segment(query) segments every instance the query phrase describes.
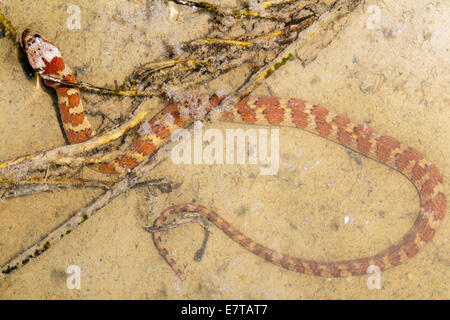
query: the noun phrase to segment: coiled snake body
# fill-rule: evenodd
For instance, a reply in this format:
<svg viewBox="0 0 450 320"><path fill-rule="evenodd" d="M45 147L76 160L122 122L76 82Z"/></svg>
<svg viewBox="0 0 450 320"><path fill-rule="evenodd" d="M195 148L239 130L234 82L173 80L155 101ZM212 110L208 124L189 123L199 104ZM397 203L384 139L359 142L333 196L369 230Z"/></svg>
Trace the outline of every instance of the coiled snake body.
<svg viewBox="0 0 450 320"><path fill-rule="evenodd" d="M293 271L327 277L339 277L366 274L369 265L376 265L382 270L398 265L417 254L433 237L446 212L446 199L443 188L442 178L438 170L422 153L411 147L404 145L392 137L380 134L367 125L354 123L346 117L334 113L319 105L310 104L299 99L281 99L274 97L245 98L230 112L224 115L223 120L245 123L296 127L324 137L398 171L408 178L418 191L421 205L417 219L411 229L396 244L373 256L353 260L333 262L318 262L281 254L253 241L228 223L214 212L198 204L184 204L167 208L154 223L153 239L161 254L179 276L183 278L183 273L163 245L159 230L164 224L168 217L179 212L196 212L206 217L233 240L256 255L274 264ZM187 126L199 116L199 105L207 105L206 111L213 109L221 100L220 96L196 96L188 101L169 105L144 125L151 130L142 130L132 144L130 149L115 160L98 165L96 169L106 173L115 173L132 169L156 152L161 145L168 139L174 130ZM78 89L47 80L45 84L54 88L58 97L59 110L65 134L69 143L77 143L85 141L91 136L95 134L84 112ZM46 39L31 30L25 30L22 36L22 44L31 65L37 72L70 82L75 83L75 79L71 71L64 63L58 49Z"/></svg>

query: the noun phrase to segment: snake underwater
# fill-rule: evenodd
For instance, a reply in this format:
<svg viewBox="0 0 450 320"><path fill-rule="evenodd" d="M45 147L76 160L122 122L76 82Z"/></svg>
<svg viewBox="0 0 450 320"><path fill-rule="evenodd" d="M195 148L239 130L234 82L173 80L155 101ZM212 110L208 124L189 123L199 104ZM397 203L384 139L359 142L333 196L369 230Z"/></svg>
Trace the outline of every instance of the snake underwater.
<svg viewBox="0 0 450 320"><path fill-rule="evenodd" d="M422 153L390 136L379 133L368 125L355 123L345 116L337 114L320 105L306 102L300 99L284 99L270 96L254 98L245 97L230 111L225 114L222 120L250 124L295 127L320 136L387 166L401 173L415 186L420 198L420 210L412 227L398 242L374 255L357 259L331 262L315 261L282 254L258 243L243 234L213 211L198 204L189 203L173 206L165 210L154 222L152 235L155 244L161 255L180 278L184 277L183 272L164 246L161 239L161 228L172 215L184 212L194 212L205 217L233 240L252 253L276 265L292 271L324 277L343 277L367 274L369 266L374 265L383 270L396 266L413 257L432 239L445 215L446 209L446 200L442 177L437 168ZM98 165L94 168L104 173L121 173L131 170L154 154L169 138L176 129L183 128L205 115L200 112L199 105L206 106L206 112L211 110L221 102L222 98L215 95L208 96L198 95L193 98L168 105L152 118L144 123L146 130L140 130L128 150L115 159ZM55 89L58 100L59 112L66 138L70 144L83 142L95 134L84 111L78 88L44 79L44 84ZM26 29L22 34L21 43L30 64L36 72L72 83L76 83L73 73L63 60L59 49L39 33Z"/></svg>

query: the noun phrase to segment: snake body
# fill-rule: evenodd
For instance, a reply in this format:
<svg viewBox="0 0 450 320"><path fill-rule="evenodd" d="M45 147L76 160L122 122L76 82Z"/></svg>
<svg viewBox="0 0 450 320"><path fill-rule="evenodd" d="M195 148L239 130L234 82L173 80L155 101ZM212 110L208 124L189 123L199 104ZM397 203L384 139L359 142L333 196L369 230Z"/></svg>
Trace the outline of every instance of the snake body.
<svg viewBox="0 0 450 320"><path fill-rule="evenodd" d="M246 98L238 103L233 110L223 115L223 120L251 124L296 127L328 139L398 171L408 178L418 191L420 198L420 210L417 218L411 229L397 243L377 254L366 258L333 262L319 262L290 256L276 252L250 239L214 212L198 204L183 204L167 208L154 223L153 240L160 253L178 275L183 278L183 273L162 243L160 230L169 217L180 212L196 212L206 217L233 240L254 254L274 264L293 271L327 277L340 277L366 274L369 266L375 265L384 270L397 265L414 256L432 239L446 212L446 199L443 187L443 180L437 168L419 151L401 143L397 139L377 132L366 124L355 123L345 116L334 113L319 105L308 103L300 99L282 99L274 97ZM221 97L197 95L179 103L170 104L150 120L143 124L129 150L116 159L99 165L97 169L105 173L119 173L132 169L156 152L167 140L176 129L185 127L197 119L201 119L221 101ZM58 97L59 110L65 134L69 143L77 143L85 141L91 136L95 134L84 112L78 89L50 81L44 83L54 88ZM73 74L63 61L59 50L49 41L37 33L26 29L22 35L22 44L31 65L37 72L75 83Z"/></svg>

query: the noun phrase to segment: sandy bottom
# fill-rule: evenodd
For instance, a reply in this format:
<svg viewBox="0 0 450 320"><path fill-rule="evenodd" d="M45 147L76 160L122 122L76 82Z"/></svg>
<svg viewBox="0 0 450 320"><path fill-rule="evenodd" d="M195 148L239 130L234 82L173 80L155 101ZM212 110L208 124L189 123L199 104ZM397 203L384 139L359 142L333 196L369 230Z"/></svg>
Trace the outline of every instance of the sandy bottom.
<svg viewBox="0 0 450 320"><path fill-rule="evenodd" d="M87 298L196 299L449 299L450 219L445 218L433 241L413 259L381 274L380 289L368 289L367 276L338 279L327 279L290 272L270 264L243 249L213 226L202 262L192 260L203 239L202 229L196 224L184 225L165 236L169 249L186 272L187 280L180 281L154 248L150 235L141 228L155 219L151 212L160 212L168 206L193 200L215 210L250 237L282 252L317 260L349 259L373 254L395 242L410 228L418 212L419 198L414 188L402 175L333 143L299 130L280 128L280 167L276 175L260 175L260 165L177 165L170 161L163 162L151 176L182 184L170 193L149 195L147 188L134 189L122 195L40 257L0 282L0 299L83 299ZM367 2L352 13L345 28L327 48L321 51L314 62L304 68L296 57L279 70L254 92L255 96L272 94L282 97L296 97L322 104L359 122L364 122L422 151L440 169L445 182L449 180L450 100L449 94L450 74L450 5L437 1L384 0ZM81 29L69 29L74 11L68 12L67 2L54 0L21 2L5 0L0 3L0 9L19 31L28 26L38 29L62 49L66 63L76 70L78 79L102 86L122 82L136 65L158 59L164 51L163 41L173 44L204 36L208 15L189 8L169 8L165 1L76 1L81 13ZM0 160L6 159L59 146L65 143L55 114L53 93L36 85L35 79L27 77L17 60L17 51L7 37L0 39ZM0 263L4 262L37 240L99 194L100 190L74 189L8 200L0 203ZM117 117L130 105L130 99L104 98L85 94L85 104ZM81 268L81 290L71 290L66 285L67 267L75 264ZM217 122L205 127L225 130L243 126ZM155 111L164 106L155 102Z"/></svg>

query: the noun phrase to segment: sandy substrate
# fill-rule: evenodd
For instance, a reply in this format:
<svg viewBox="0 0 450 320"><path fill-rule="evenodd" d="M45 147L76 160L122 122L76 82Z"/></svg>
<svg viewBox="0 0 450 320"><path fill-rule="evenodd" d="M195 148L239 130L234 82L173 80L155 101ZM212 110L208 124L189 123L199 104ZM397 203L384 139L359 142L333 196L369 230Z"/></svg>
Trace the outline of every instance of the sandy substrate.
<svg viewBox="0 0 450 320"><path fill-rule="evenodd" d="M169 161L160 165L152 177L182 183L169 194L156 194L149 209L147 188L134 189L121 196L37 259L0 282L0 299L49 298L215 299L449 299L450 219L446 217L432 242L414 258L381 274L381 289L368 289L366 276L340 279L328 279L293 273L270 264L243 249L213 226L202 262L194 262L193 257L203 238L202 228L195 224L185 225L165 236L169 248L186 273L188 279L180 281L154 248L150 235L141 228L155 219L148 211L159 212L171 205L193 200L215 210L250 237L282 252L317 260L349 259L373 254L394 243L410 228L418 212L419 200L416 190L402 175L333 143L299 130L282 128L280 133L280 167L276 175L262 176L259 165L176 165ZM329 46L320 52L314 62L304 67L296 57L276 72L251 95L255 96L272 94L282 97L297 97L322 104L359 122L364 122L422 151L439 168L449 191L450 86L450 6L441 1L368 1L352 13L345 28ZM0 9L19 31L28 25L39 30L60 47L67 64L77 71L77 78L98 85L120 84L136 65L158 59L164 52L163 40L174 44L204 36L208 15L189 8L169 8L164 1L94 1L70 1L81 9L81 30L67 29L68 4L58 0L21 2L5 0L0 2ZM0 39L0 160L7 159L65 144L56 116L52 91L36 86L36 81L27 77L17 60L17 52L6 37ZM4 262L37 240L99 194L99 190L79 189L13 199L0 203L0 263ZM105 99L89 95L84 101L117 118L131 103L126 99ZM78 265L81 269L81 290L69 290L66 285L68 265ZM224 131L241 125L216 122L207 127ZM163 106L154 101L155 110Z"/></svg>

